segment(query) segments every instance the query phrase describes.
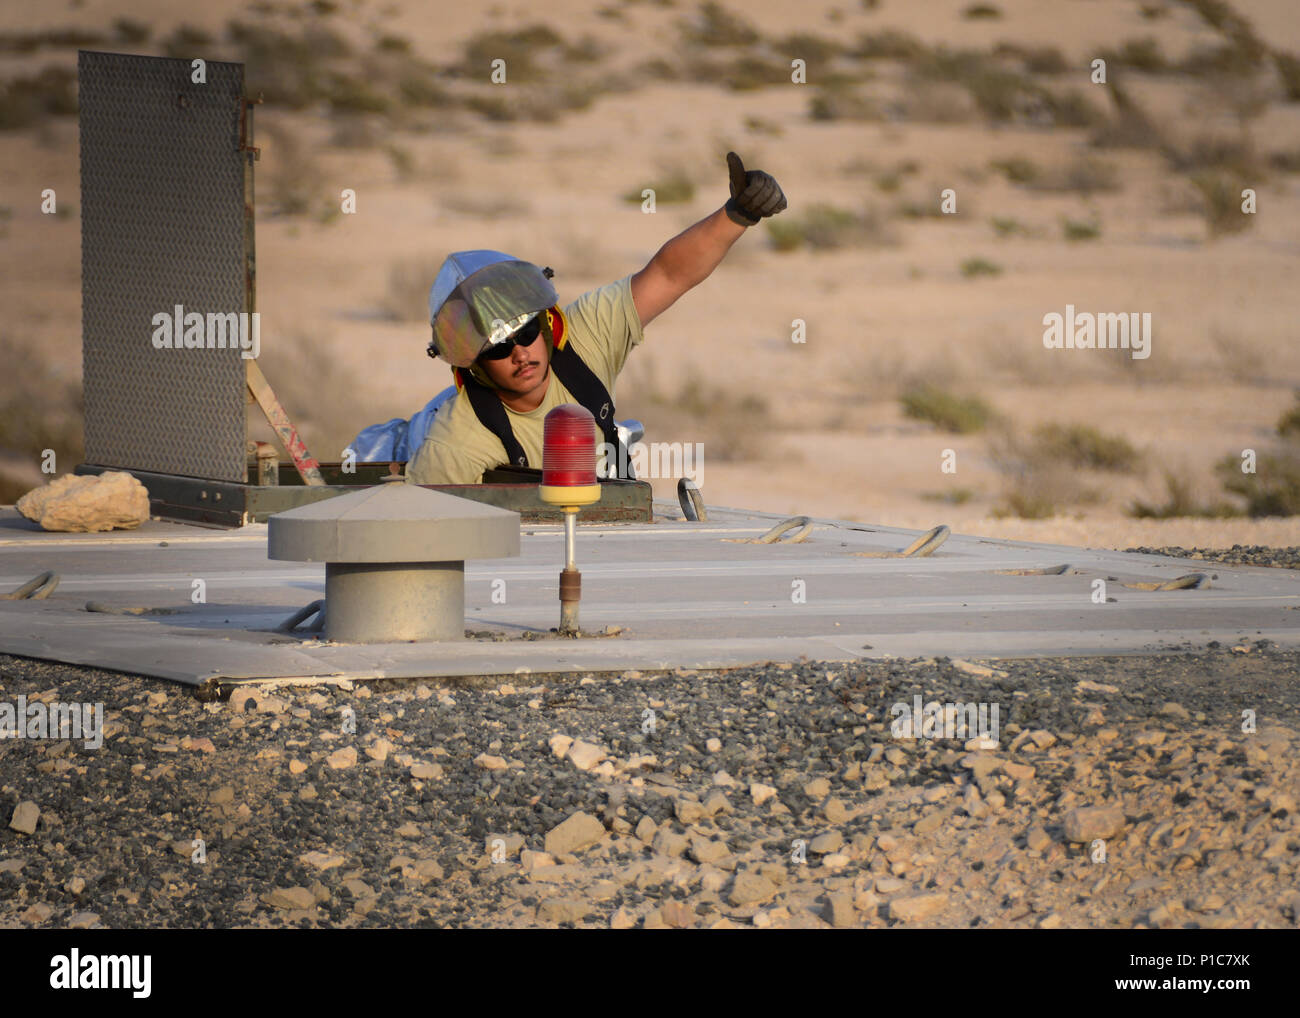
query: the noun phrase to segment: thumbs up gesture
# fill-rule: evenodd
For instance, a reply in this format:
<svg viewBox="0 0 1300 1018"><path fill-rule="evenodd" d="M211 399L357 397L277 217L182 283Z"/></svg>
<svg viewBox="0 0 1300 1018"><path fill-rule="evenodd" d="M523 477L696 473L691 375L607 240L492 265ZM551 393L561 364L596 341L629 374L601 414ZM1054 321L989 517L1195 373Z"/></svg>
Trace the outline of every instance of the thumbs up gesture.
<svg viewBox="0 0 1300 1018"><path fill-rule="evenodd" d="M755 226L760 219L777 214L787 207L786 199L780 187L772 176L760 170L745 170L742 160L735 152L728 152L727 157L730 179L731 197L725 206L726 213L733 222L745 227Z"/></svg>

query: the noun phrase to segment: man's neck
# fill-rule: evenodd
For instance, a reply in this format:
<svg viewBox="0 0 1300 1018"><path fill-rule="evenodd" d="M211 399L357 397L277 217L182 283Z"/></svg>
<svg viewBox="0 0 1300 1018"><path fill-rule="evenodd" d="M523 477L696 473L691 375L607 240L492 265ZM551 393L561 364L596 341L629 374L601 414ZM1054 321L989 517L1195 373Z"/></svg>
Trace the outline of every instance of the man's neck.
<svg viewBox="0 0 1300 1018"><path fill-rule="evenodd" d="M540 406L548 392L550 380L550 366L548 363L542 383L535 389L527 393L508 396L502 391L498 389L498 394L508 408L518 413L528 413Z"/></svg>

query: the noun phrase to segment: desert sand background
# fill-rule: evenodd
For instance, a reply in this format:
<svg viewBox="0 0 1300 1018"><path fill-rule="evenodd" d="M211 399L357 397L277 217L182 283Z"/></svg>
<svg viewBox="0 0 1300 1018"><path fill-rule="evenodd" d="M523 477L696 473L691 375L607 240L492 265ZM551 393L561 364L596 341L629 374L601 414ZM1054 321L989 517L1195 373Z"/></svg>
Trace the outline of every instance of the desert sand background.
<svg viewBox="0 0 1300 1018"><path fill-rule="evenodd" d="M0 501L40 483L39 450L53 446L67 465L79 461L80 332L76 48L244 60L257 109L257 246L264 369L317 458L333 461L362 426L414 412L450 381L447 365L427 359L427 287L449 251L493 247L554 268L562 301L640 269L663 242L726 201L728 148L781 182L790 209L746 233L712 277L655 321L617 384L618 415L645 421L648 441L704 443L703 493L710 504L1110 547L1300 545L1300 415L1287 427L1300 385L1296 324L1300 298L1300 14L1291 0L996 0L856 0L714 4L563 0L548 4L351 3L85 2L0 6L0 343L9 367L0 386ZM1081 311L1152 313L1152 353L1044 349L1042 317L1069 304ZM41 189L57 189L59 213L40 213ZM338 214L341 189L357 191L357 213ZM1245 448L1257 451L1257 474L1237 468ZM507 83L489 82L495 58L506 59ZM941 192L956 191L956 214L940 213ZM791 82L791 60L805 60L807 83ZM1257 212L1241 212L1241 189L1255 190ZM640 194L654 187L658 211L643 214ZM1090 80L1095 58L1106 59L1107 83ZM655 480L656 494L673 496L676 478ZM791 342L793 320L806 322L806 343Z"/></svg>

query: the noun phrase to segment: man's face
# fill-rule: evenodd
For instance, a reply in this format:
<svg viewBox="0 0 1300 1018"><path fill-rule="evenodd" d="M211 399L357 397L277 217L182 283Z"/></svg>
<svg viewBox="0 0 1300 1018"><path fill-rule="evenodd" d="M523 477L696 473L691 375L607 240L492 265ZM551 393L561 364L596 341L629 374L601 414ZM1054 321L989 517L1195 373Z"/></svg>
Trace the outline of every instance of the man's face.
<svg viewBox="0 0 1300 1018"><path fill-rule="evenodd" d="M549 369L549 353L547 345L539 334L529 345L514 345L508 356L496 360L480 359L479 363L492 381L507 395L515 399L529 396L546 385Z"/></svg>

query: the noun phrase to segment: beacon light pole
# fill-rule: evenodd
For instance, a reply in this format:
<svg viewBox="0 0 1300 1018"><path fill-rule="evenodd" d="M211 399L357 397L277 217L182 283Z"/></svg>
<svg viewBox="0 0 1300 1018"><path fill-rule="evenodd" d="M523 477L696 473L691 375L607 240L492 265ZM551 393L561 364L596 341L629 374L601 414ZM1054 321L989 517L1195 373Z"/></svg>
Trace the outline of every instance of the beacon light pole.
<svg viewBox="0 0 1300 1018"><path fill-rule="evenodd" d="M560 635L576 636L579 632L578 613L581 592L581 576L575 564L576 519L581 507L600 501L601 491L596 475L596 429L594 416L582 406L565 404L550 411L544 421L543 470L539 496L543 502L560 507L565 515L565 568L560 572L559 595L561 606Z"/></svg>

